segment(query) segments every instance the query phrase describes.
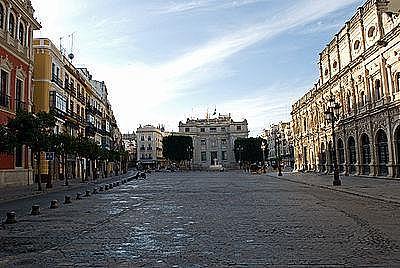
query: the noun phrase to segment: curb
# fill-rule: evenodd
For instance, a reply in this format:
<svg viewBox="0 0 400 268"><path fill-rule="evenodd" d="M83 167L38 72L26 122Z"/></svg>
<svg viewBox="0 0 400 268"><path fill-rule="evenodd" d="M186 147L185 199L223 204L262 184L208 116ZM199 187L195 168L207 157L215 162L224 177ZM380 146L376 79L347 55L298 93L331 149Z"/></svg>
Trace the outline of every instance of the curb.
<svg viewBox="0 0 400 268"><path fill-rule="evenodd" d="M19 197L12 198L10 199L0 200L0 204L4 204L10 202L16 201L18 200L22 200L34 197L38 197L43 196L47 194L54 193L58 193L62 192L66 190L72 190L81 187L85 185L92 185L100 184L106 182L111 181L115 179L119 179L121 177L116 178L115 176L113 177L103 179L105 180L99 181L100 180L94 181L89 181L89 183L82 183L68 187L69 188L62 188L52 191L43 192L39 193L34 193L32 194ZM130 172L128 171L125 175L124 177L128 177L130 176Z"/></svg>
<svg viewBox="0 0 400 268"><path fill-rule="evenodd" d="M314 184L307 182L295 180L287 178L274 176L272 175L266 174L266 176L272 178L291 182L306 185L312 187L317 187L319 188L333 191L343 193L360 197L379 201L387 203L391 203L393 204L400 205L400 200L390 199L392 198L379 197L367 194L349 190L345 189L335 188L337 187L322 185Z"/></svg>

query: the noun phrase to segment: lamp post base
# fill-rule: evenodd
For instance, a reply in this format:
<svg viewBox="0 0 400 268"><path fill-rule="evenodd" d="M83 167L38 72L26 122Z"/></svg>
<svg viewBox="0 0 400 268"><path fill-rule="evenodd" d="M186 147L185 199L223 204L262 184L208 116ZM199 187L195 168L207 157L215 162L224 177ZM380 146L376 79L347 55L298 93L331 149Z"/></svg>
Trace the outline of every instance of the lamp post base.
<svg viewBox="0 0 400 268"><path fill-rule="evenodd" d="M341 186L341 180L340 180L338 172L334 172L334 175L333 186Z"/></svg>

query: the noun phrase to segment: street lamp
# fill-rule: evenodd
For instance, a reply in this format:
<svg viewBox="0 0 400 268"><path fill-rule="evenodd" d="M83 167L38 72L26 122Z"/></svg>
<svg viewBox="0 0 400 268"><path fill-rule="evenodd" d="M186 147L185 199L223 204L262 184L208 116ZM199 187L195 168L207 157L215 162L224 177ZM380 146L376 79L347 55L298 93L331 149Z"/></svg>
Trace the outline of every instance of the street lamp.
<svg viewBox="0 0 400 268"><path fill-rule="evenodd" d="M237 148L237 149L239 153L239 160L240 170L242 167L242 153L244 150L243 146L241 145L240 144Z"/></svg>
<svg viewBox="0 0 400 268"><path fill-rule="evenodd" d="M279 129L276 129L274 135L275 133L275 155L278 167L278 176L282 176L282 173L280 159L280 150L279 146L281 137L281 132L280 134Z"/></svg>
<svg viewBox="0 0 400 268"><path fill-rule="evenodd" d="M263 173L266 173L265 166L265 153L266 145L265 141L262 141L261 146L262 151L263 167Z"/></svg>
<svg viewBox="0 0 400 268"><path fill-rule="evenodd" d="M332 155L334 174L333 186L339 186L341 185L341 181L339 176L339 172L337 163L336 154L336 139L335 126L335 122L339 120L339 109L341 108L340 104L336 102L331 91L330 97L328 101L328 107L326 111L324 112L326 120L331 123L332 135L332 147L333 153Z"/></svg>

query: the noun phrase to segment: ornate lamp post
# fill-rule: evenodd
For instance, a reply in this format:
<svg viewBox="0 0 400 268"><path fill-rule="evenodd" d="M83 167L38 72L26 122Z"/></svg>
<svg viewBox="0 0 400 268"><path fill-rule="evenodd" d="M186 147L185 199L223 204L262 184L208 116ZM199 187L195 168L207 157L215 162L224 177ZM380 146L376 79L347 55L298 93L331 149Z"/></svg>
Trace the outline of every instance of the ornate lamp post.
<svg viewBox="0 0 400 268"><path fill-rule="evenodd" d="M336 152L336 139L335 126L335 122L339 120L339 109L341 108L340 104L336 102L331 92L331 95L328 101L328 107L326 111L324 112L325 114L326 120L331 123L332 135L332 148L333 152L332 156L333 168L334 178L333 182L333 186L339 186L341 185L341 181L339 176L339 172L337 163Z"/></svg>
<svg viewBox="0 0 400 268"><path fill-rule="evenodd" d="M276 129L274 135L275 133L275 155L277 163L278 171L278 176L282 176L281 164L280 155L280 148L279 143L280 145L281 134L278 129Z"/></svg>
<svg viewBox="0 0 400 268"><path fill-rule="evenodd" d="M263 173L266 173L265 166L265 153L266 145L265 141L262 141L261 146L262 151L262 155L263 163L262 162Z"/></svg>

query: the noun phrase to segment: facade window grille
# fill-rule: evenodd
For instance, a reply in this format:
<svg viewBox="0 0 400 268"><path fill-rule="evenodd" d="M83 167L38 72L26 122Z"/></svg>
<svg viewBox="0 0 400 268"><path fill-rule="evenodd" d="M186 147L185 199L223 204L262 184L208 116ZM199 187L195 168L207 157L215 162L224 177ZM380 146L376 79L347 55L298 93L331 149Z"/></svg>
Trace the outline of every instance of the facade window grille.
<svg viewBox="0 0 400 268"><path fill-rule="evenodd" d="M19 28L19 41L21 45L24 45L25 43L25 31L24 27L22 23L20 23Z"/></svg>
<svg viewBox="0 0 400 268"><path fill-rule="evenodd" d="M15 18L13 14L11 12L9 20L9 32L12 37L16 36L14 35L15 33Z"/></svg>

